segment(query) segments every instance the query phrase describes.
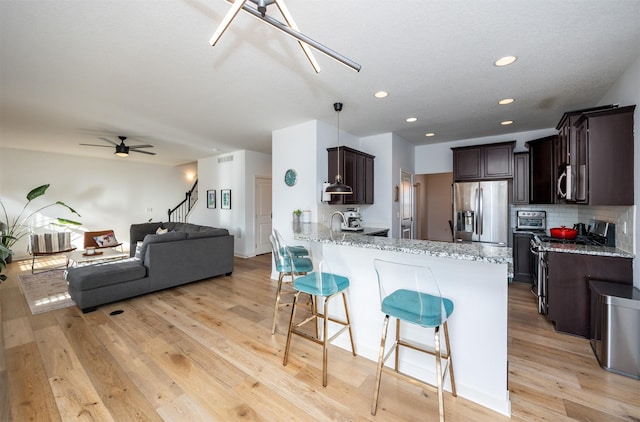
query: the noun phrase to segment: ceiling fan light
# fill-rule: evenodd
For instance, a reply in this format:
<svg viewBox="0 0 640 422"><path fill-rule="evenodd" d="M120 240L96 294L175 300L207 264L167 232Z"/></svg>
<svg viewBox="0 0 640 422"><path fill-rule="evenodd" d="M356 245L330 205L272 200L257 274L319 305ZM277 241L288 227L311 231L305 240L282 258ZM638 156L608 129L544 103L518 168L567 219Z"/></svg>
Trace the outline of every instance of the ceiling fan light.
<svg viewBox="0 0 640 422"><path fill-rule="evenodd" d="M115 155L121 157L128 157L129 153L129 147L123 144L121 144L116 146L116 150Z"/></svg>

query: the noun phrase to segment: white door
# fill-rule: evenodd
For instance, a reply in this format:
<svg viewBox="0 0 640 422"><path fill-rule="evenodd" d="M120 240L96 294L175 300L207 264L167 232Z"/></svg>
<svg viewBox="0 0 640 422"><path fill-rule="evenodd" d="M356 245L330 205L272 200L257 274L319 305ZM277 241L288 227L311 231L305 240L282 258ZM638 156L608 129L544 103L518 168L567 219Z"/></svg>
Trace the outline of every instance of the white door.
<svg viewBox="0 0 640 422"><path fill-rule="evenodd" d="M256 210L255 221L255 254L258 255L271 252L271 246L269 238L272 230L272 182L271 178L257 177L255 189L256 194L255 203Z"/></svg>
<svg viewBox="0 0 640 422"><path fill-rule="evenodd" d="M400 230L401 238L406 239L414 239L414 203L413 180L413 174L402 170L401 171L400 203Z"/></svg>

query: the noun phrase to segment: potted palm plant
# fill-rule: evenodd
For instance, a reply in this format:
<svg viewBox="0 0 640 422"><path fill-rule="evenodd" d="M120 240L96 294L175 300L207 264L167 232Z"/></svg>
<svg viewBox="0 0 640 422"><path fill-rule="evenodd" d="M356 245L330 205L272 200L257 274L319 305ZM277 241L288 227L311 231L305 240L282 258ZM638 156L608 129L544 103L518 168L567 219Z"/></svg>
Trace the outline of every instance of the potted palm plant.
<svg viewBox="0 0 640 422"><path fill-rule="evenodd" d="M27 201L18 215L10 220L4 204L0 199L0 205L2 208L4 220L0 222L0 255L0 272L11 259L13 245L21 239L32 232L34 228L29 224L32 217L45 209L55 206L61 206L80 217L80 215L71 207L60 201L56 201L42 206L32 211L27 210L32 201L44 195L49 187L49 183L31 190L26 196ZM57 218L52 222L46 224L63 225L81 225L81 223L63 218Z"/></svg>
<svg viewBox="0 0 640 422"><path fill-rule="evenodd" d="M2 244L0 242L0 282L6 280L6 275L2 274L2 272L6 266L7 264L7 258L9 258L11 254L11 251L6 247Z"/></svg>

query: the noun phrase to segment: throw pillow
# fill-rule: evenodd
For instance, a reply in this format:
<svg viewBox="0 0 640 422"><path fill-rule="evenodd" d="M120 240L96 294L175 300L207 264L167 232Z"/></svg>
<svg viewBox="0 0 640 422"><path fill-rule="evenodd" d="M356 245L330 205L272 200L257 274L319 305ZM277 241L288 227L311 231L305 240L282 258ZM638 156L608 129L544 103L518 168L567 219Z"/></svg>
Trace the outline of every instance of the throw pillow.
<svg viewBox="0 0 640 422"><path fill-rule="evenodd" d="M102 235L94 237L94 239L99 247L107 247L120 245L115 236L113 232Z"/></svg>
<svg viewBox="0 0 640 422"><path fill-rule="evenodd" d="M168 229L166 228L158 227L156 231L156 234L164 234L168 233Z"/></svg>
<svg viewBox="0 0 640 422"><path fill-rule="evenodd" d="M141 256L141 250L143 243L143 241L137 241L136 244L135 253L134 257L138 259L142 259Z"/></svg>

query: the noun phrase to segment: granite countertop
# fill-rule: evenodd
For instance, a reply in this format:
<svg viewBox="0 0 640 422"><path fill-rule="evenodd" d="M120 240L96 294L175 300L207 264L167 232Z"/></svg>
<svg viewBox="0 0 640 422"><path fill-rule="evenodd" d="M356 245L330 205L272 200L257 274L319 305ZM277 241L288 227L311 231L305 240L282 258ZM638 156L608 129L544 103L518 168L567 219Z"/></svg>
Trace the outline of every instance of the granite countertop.
<svg viewBox="0 0 640 422"><path fill-rule="evenodd" d="M307 241L388 251L474 261L480 261L499 264L513 264L512 249L508 247L475 242L471 243L449 242L402 239L396 239L385 237L367 236L366 232L376 232L384 229L371 228L364 232L333 231L323 225L315 223L306 223L294 226L294 240Z"/></svg>
<svg viewBox="0 0 640 422"><path fill-rule="evenodd" d="M544 252L553 252L568 253L601 256L617 257L624 258L634 258L633 254L614 247L599 246L587 245L567 244L556 242L544 242L540 244L540 250Z"/></svg>

